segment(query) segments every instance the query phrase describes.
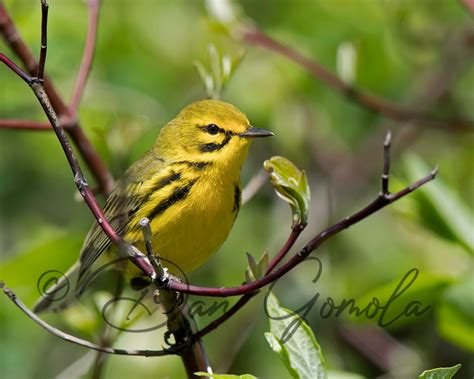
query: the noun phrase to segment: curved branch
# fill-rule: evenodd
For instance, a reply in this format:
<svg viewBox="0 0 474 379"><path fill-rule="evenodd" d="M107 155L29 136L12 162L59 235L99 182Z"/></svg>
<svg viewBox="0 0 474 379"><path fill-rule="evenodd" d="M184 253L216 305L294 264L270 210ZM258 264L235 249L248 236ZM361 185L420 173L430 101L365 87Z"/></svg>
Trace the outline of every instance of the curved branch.
<svg viewBox="0 0 474 379"><path fill-rule="evenodd" d="M74 142L99 185L104 194L109 194L113 187L113 178L103 162L101 158L84 133L79 123L76 119L74 122L70 122L72 127L68 128L68 132ZM38 64L31 51L22 39L4 6L0 1L0 34L2 34L6 43L22 62L30 76L36 76L38 73ZM49 77L45 74L44 79L44 87L53 108L60 117L65 119L69 118L69 112L68 108L55 88Z"/></svg>
<svg viewBox="0 0 474 379"><path fill-rule="evenodd" d="M32 83L31 82L31 79L29 75L25 72L17 65L11 60L7 57L4 54L0 53L0 61L6 65L10 70L18 76L24 81L28 84Z"/></svg>
<svg viewBox="0 0 474 379"><path fill-rule="evenodd" d="M252 292L244 295L227 311L217 319L212 321L206 326L194 334L194 338L199 339L215 329L235 314L253 298L258 292ZM264 274L268 275L287 254L291 249L305 227L297 225L292 230L285 244L270 262Z"/></svg>
<svg viewBox="0 0 474 379"><path fill-rule="evenodd" d="M449 119L442 119L430 114L411 108L404 107L383 98L362 90L345 82L336 75L317 62L305 56L296 50L274 39L253 26L246 26L242 33L244 41L250 44L258 46L281 55L304 68L312 74L315 78L320 80L333 89L363 107L373 112L397 121L402 121L417 120L428 123L436 127L447 125L455 129L469 130L473 128L474 124L473 120Z"/></svg>
<svg viewBox="0 0 474 379"><path fill-rule="evenodd" d="M133 356L143 356L147 357L158 356L162 356L174 354L179 354L183 346L178 346L165 350L147 350L125 349L119 349L101 346L80 338L67 334L45 322L29 309L17 296L12 290L5 286L4 282L0 281L0 287L4 293L25 315L51 334L64 340L87 348L109 354Z"/></svg>
<svg viewBox="0 0 474 379"><path fill-rule="evenodd" d="M91 69L94 56L97 37L97 31L99 15L99 0L88 0L87 2L89 11L87 36L82 58L74 89L68 109L69 109L70 117L75 118L77 114L77 110Z"/></svg>
<svg viewBox="0 0 474 379"><path fill-rule="evenodd" d="M278 279L305 260L308 255L328 239L364 219L388 205L396 201L417 189L428 182L434 179L438 171L437 168L421 179L396 193L390 194L387 187L390 164L389 155L389 150L391 142L390 133L387 134L384 144L384 162L382 176L382 189L379 194L372 202L362 209L354 214L343 219L322 231L312 239L296 254L286 263L278 269L261 278L249 283L234 287L224 288L214 288L197 286L171 281L167 285L169 289L179 292L201 296L220 297L226 297L247 294L255 291Z"/></svg>

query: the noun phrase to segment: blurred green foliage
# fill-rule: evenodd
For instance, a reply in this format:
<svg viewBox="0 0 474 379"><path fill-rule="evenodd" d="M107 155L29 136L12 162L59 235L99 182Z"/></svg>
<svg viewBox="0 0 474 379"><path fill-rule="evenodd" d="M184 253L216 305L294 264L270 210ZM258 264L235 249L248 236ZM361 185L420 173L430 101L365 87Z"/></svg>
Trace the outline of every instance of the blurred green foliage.
<svg viewBox="0 0 474 379"><path fill-rule="evenodd" d="M388 127L394 135L391 190L397 190L439 165L440 173L436 181L330 240L316 252L324 267L320 279L312 284L316 269L310 261L279 281L274 290L285 308L296 310L319 292L319 300L305 317L321 345L328 368L373 377L385 373L394 378L415 377L426 368L462 364L458 377L473 377L473 298L473 133L430 127L420 122L397 124L372 113L334 92L295 64L275 54L230 38L208 17L204 1L105 1L102 6L96 58L79 113L85 131L116 177L151 146L161 126L189 102L206 96L206 90L192 62L208 62L208 45L213 44L222 57L245 55L221 96L244 111L255 126L271 129L277 136L253 146L243 172L243 183L248 182L265 160L274 155L285 156L306 172L312 194L308 223L298 246L332 223L366 205L379 191L383 136ZM461 2L449 0L342 0L254 1L238 1L243 16L275 38L308 55L356 85L393 101L443 116L474 118L473 21ZM81 242L94 219L83 203L76 200L74 182L59 144L52 133L0 130L0 277L30 306L38 295L35 283L45 270L64 270L77 258ZM25 317L4 297L0 297L0 376L7 378L79 377L86 374L95 354L52 337ZM289 209L267 184L241 211L229 239L209 263L190 276L191 283L228 287L242 282L247 262L245 252L258 256L268 248L271 257L286 240L292 221ZM216 372L247 373L266 378L288 377L287 371L264 339L268 327L261 294L234 318L203 340ZM360 324L348 316L321 318L319 308L329 296L336 301L353 298L362 305L375 296L382 300L411 268L419 269L417 280L397 305L401 306L414 299L432 307L421 317L406 318L387 329L378 328L375 320L362 320L382 336L394 337L382 360L366 354L363 343L378 344L373 338L348 339L340 328L359 330ZM81 57L87 22L87 7L83 1L50 1L49 42L47 69L65 99L69 98ZM106 365L106 378L130 378L183 377L184 370L178 357L154 358L110 357ZM29 89L4 67L0 67L0 118L44 120L44 115ZM104 322L87 304L101 301L86 295L82 305L61 315L47 315L44 319L71 333L96 340L100 334L91 327ZM37 53L39 44L40 7L28 0L2 0L29 46ZM161 349L163 329L148 333L123 333L116 336L115 346ZM198 317L197 326L204 326L216 315ZM14 57L2 39L0 51ZM471 32L471 44L460 43Z"/></svg>

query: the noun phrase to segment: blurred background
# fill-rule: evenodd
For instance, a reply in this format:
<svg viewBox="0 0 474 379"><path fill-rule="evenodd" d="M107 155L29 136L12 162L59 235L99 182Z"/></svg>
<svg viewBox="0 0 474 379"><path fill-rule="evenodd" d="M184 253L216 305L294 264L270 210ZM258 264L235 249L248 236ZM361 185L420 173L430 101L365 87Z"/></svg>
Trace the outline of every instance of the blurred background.
<svg viewBox="0 0 474 379"><path fill-rule="evenodd" d="M473 377L474 323L473 228L473 123L457 122L434 124L421 120L398 122L376 114L337 92L288 59L239 38L239 28L218 26L219 6L213 1L136 1L105 1L101 6L96 58L78 114L85 132L116 178L152 145L162 125L188 103L208 96L194 62L209 68L209 44L220 53L240 62L220 97L244 111L255 126L271 129L276 137L254 143L242 175L244 185L260 171L264 160L281 154L306 171L310 182L312 199L309 224L296 246L301 246L321 230L369 203L379 191L383 138L389 128L393 133L392 191L417 180L439 164L439 176L434 182L331 239L316 251L323 268L320 279L314 284L315 265L305 263L279 281L274 291L284 306L296 310L319 293L319 300L305 316L321 346L329 369L357 373L362 377L414 378L425 369L462 363L458 378ZM474 16L460 0L350 0L237 1L238 18L315 60L347 82L405 107L449 120L474 120ZM53 133L0 129L0 276L29 307L37 300L37 280L47 269L64 271L78 256L81 245L93 219L85 204L79 201L67 162ZM95 353L55 338L26 318L4 297L0 297L0 377L9 378L89 377ZM289 235L291 220L290 208L278 198L268 182L241 210L229 239L209 263L188 277L191 283L218 287L237 285L244 280L247 251L258 257L267 249L273 255ZM264 378L290 377L276 354L270 349L262 333L269 330L261 293L241 312L203 340L215 371L236 374L248 373ZM80 0L50 1L49 45L46 69L66 102L69 98L80 62L87 28L87 5ZM321 306L329 296L338 304L351 297L363 308L375 295L383 305L406 273L415 267L419 273L411 288L391 306L392 319L413 300L431 308L420 317L404 316L386 328L378 327L377 318L342 316L321 317ZM104 367L103 378L179 378L185 375L178 357L152 358L111 356ZM104 326L99 305L109 296L104 287L64 313L43 318L65 331L97 342ZM46 120L29 88L5 68L0 66L0 118ZM35 54L39 48L40 3L23 0L2 0L22 35ZM114 346L147 349L161 349L164 329L146 333L112 333ZM214 315L195 318L200 328L220 314L218 310ZM0 51L17 60L2 39ZM135 322L137 328L155 321L144 318ZM210 306L214 299L203 299Z"/></svg>

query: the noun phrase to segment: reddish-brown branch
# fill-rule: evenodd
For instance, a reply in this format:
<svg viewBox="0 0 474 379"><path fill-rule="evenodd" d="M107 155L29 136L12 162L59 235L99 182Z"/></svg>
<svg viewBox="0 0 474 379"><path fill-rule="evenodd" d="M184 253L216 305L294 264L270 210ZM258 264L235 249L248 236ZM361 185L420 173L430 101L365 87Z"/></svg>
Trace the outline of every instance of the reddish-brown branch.
<svg viewBox="0 0 474 379"><path fill-rule="evenodd" d="M45 122L35 121L24 120L10 119L0 119L0 129L14 129L18 130L51 131L52 129L50 124Z"/></svg>
<svg viewBox="0 0 474 379"><path fill-rule="evenodd" d="M125 242L115 231L106 218L96 199L88 185L65 132L60 123L59 118L48 97L41 78L29 76L9 59L2 54L0 57L3 63L27 83L30 87L40 103L62 147L74 176L74 181L80 192L100 226L113 243L118 246L120 251L147 276L153 281L157 278L154 268L146 256L133 246ZM181 349L178 353L182 358L188 373L188 377L194 377L194 371L205 370L209 367L202 345L199 340L192 340L190 344L180 344ZM179 326L179 330L173 330L174 335L179 337L175 340L187 342L186 337L192 335L189 325L183 317L183 327ZM61 332L40 321L40 325L56 335L75 343L79 343L77 339L71 336L65 337ZM16 301L16 296L8 289L4 289L4 293L21 309L28 315L29 310ZM43 12L42 25L42 40L44 42L43 54L45 58L47 43L45 34L47 20ZM83 345L107 353L114 352L114 350L85 342ZM42 0L43 10L47 9L45 0ZM34 315L33 320L41 321ZM163 295L168 291L162 291ZM1 288L5 286L0 283Z"/></svg>
<svg viewBox="0 0 474 379"><path fill-rule="evenodd" d="M217 319L212 321L206 326L194 334L194 338L199 339L215 329L235 314L253 298L258 292L252 292L244 295L227 311ZM284 245L271 261L265 271L265 275L268 275L284 258L289 252L305 227L301 225L296 225L292 230L285 244Z"/></svg>
<svg viewBox="0 0 474 379"><path fill-rule="evenodd" d="M461 0L461 2L471 14L472 15L474 15L474 0Z"/></svg>
<svg viewBox="0 0 474 379"><path fill-rule="evenodd" d="M18 76L24 81L28 84L31 82L29 75L26 73L17 65L7 57L3 54L0 53L0 61L6 65L10 70Z"/></svg>
<svg viewBox="0 0 474 379"><path fill-rule="evenodd" d="M274 39L263 32L252 26L247 26L242 33L243 38L247 43L258 46L281 55L303 67L315 77L323 82L331 88L369 110L394 120L401 121L418 120L434 126L448 126L454 129L458 130L472 129L474 121L469 120L453 119L445 120L415 109L404 107L358 88L345 82L333 73L320 64L302 54L296 50Z"/></svg>
<svg viewBox="0 0 474 379"><path fill-rule="evenodd" d="M287 241L280 251L273 259L270 263L263 278L247 284L236 287L228 288L211 288L192 286L186 286L190 291L182 291L192 294L206 296L233 296L240 293L244 295L226 312L221 316L193 335L197 338L201 338L219 326L226 321L245 305L253 297L257 294L256 290L276 280L305 260L308 255L331 237L346 229L391 203L405 196L435 178L437 171L437 167L428 175L398 192L393 194L389 194L389 187L391 134L390 130L385 136L383 154L384 160L381 178L381 191L375 200L366 207L351 216L347 217L318 234L311 240L279 270L272 272L274 268L287 254L298 238L303 228L298 226L292 231Z"/></svg>
<svg viewBox="0 0 474 379"><path fill-rule="evenodd" d="M326 241L333 236L366 218L388 205L396 201L417 189L428 182L434 179L437 173L437 167L431 173L405 188L393 194L388 193L388 189L384 183L388 184L388 177L390 165L389 154L389 149L391 141L390 133L387 134L384 144L384 162L382 174L382 178L387 177L382 182L382 188L378 196L368 205L364 208L350 216L343 219L319 233L312 239L295 255L286 263L278 269L261 278L249 283L234 287L224 288L213 288L196 286L172 281L168 284L168 288L173 290L179 292L202 296L219 297L226 297L246 294L251 293L280 278L299 264L305 260L308 255Z"/></svg>
<svg viewBox="0 0 474 379"><path fill-rule="evenodd" d="M85 85L91 69L94 56L97 37L97 33L99 14L99 0L89 0L87 2L89 11L88 22L88 27L86 41L81 62L75 85L69 106L69 113L71 118L76 118L77 110L81 100L82 95L84 91Z"/></svg>
<svg viewBox="0 0 474 379"><path fill-rule="evenodd" d="M67 129L69 134L76 145L90 170L92 174L99 184L101 191L105 194L109 194L113 187L113 178L100 157L84 133L78 121L74 120L69 122L73 127ZM31 51L21 38L11 18L2 3L0 3L0 34L2 34L6 43L22 62L30 76L36 76L38 73L38 64ZM63 102L61 97L48 76L44 74L44 87L53 108L60 117L66 119L70 119L67 105Z"/></svg>
<svg viewBox="0 0 474 379"><path fill-rule="evenodd" d="M55 111L53 106L50 101L42 80L37 77L30 76L12 61L4 55L0 53L0 61L5 64L8 68L29 85L38 100L46 115L60 143L73 174L75 183L79 191L102 229L112 242L117 245L126 256L131 257L131 261L146 275L155 280L156 275L152 266L145 255L133 246L125 242L115 231L106 218L86 180L66 134ZM46 30L47 17L42 16L42 33ZM44 50L46 51L46 38L42 35L42 40L45 46ZM42 5L45 5L44 0L42 0ZM82 130L78 127L77 130Z"/></svg>
<svg viewBox="0 0 474 379"><path fill-rule="evenodd" d="M295 225L290 234L285 244L270 262L266 270L265 275L267 275L281 262L291 249L303 230L306 225Z"/></svg>
<svg viewBox="0 0 474 379"><path fill-rule="evenodd" d="M7 11L2 3L0 3L0 34L2 34L6 43L20 60L22 62L30 76L36 76L38 71L38 65L32 52L22 39L17 30L14 23L10 17ZM57 113L62 115L67 112L67 107L54 87L51 81L47 75L44 76L44 86L49 98Z"/></svg>

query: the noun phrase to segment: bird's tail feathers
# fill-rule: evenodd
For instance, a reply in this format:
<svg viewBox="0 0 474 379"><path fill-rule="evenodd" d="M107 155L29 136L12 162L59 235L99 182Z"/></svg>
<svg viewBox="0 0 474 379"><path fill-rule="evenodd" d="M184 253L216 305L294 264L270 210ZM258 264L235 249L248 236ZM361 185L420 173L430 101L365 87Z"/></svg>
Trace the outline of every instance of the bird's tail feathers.
<svg viewBox="0 0 474 379"><path fill-rule="evenodd" d="M76 262L68 271L59 278L50 278L48 282L54 281L54 285L48 286L46 283L43 291L40 287L41 297L36 303L33 308L34 313L53 312L58 312L66 308L76 301L79 295L76 289L76 286L79 275L79 262Z"/></svg>

